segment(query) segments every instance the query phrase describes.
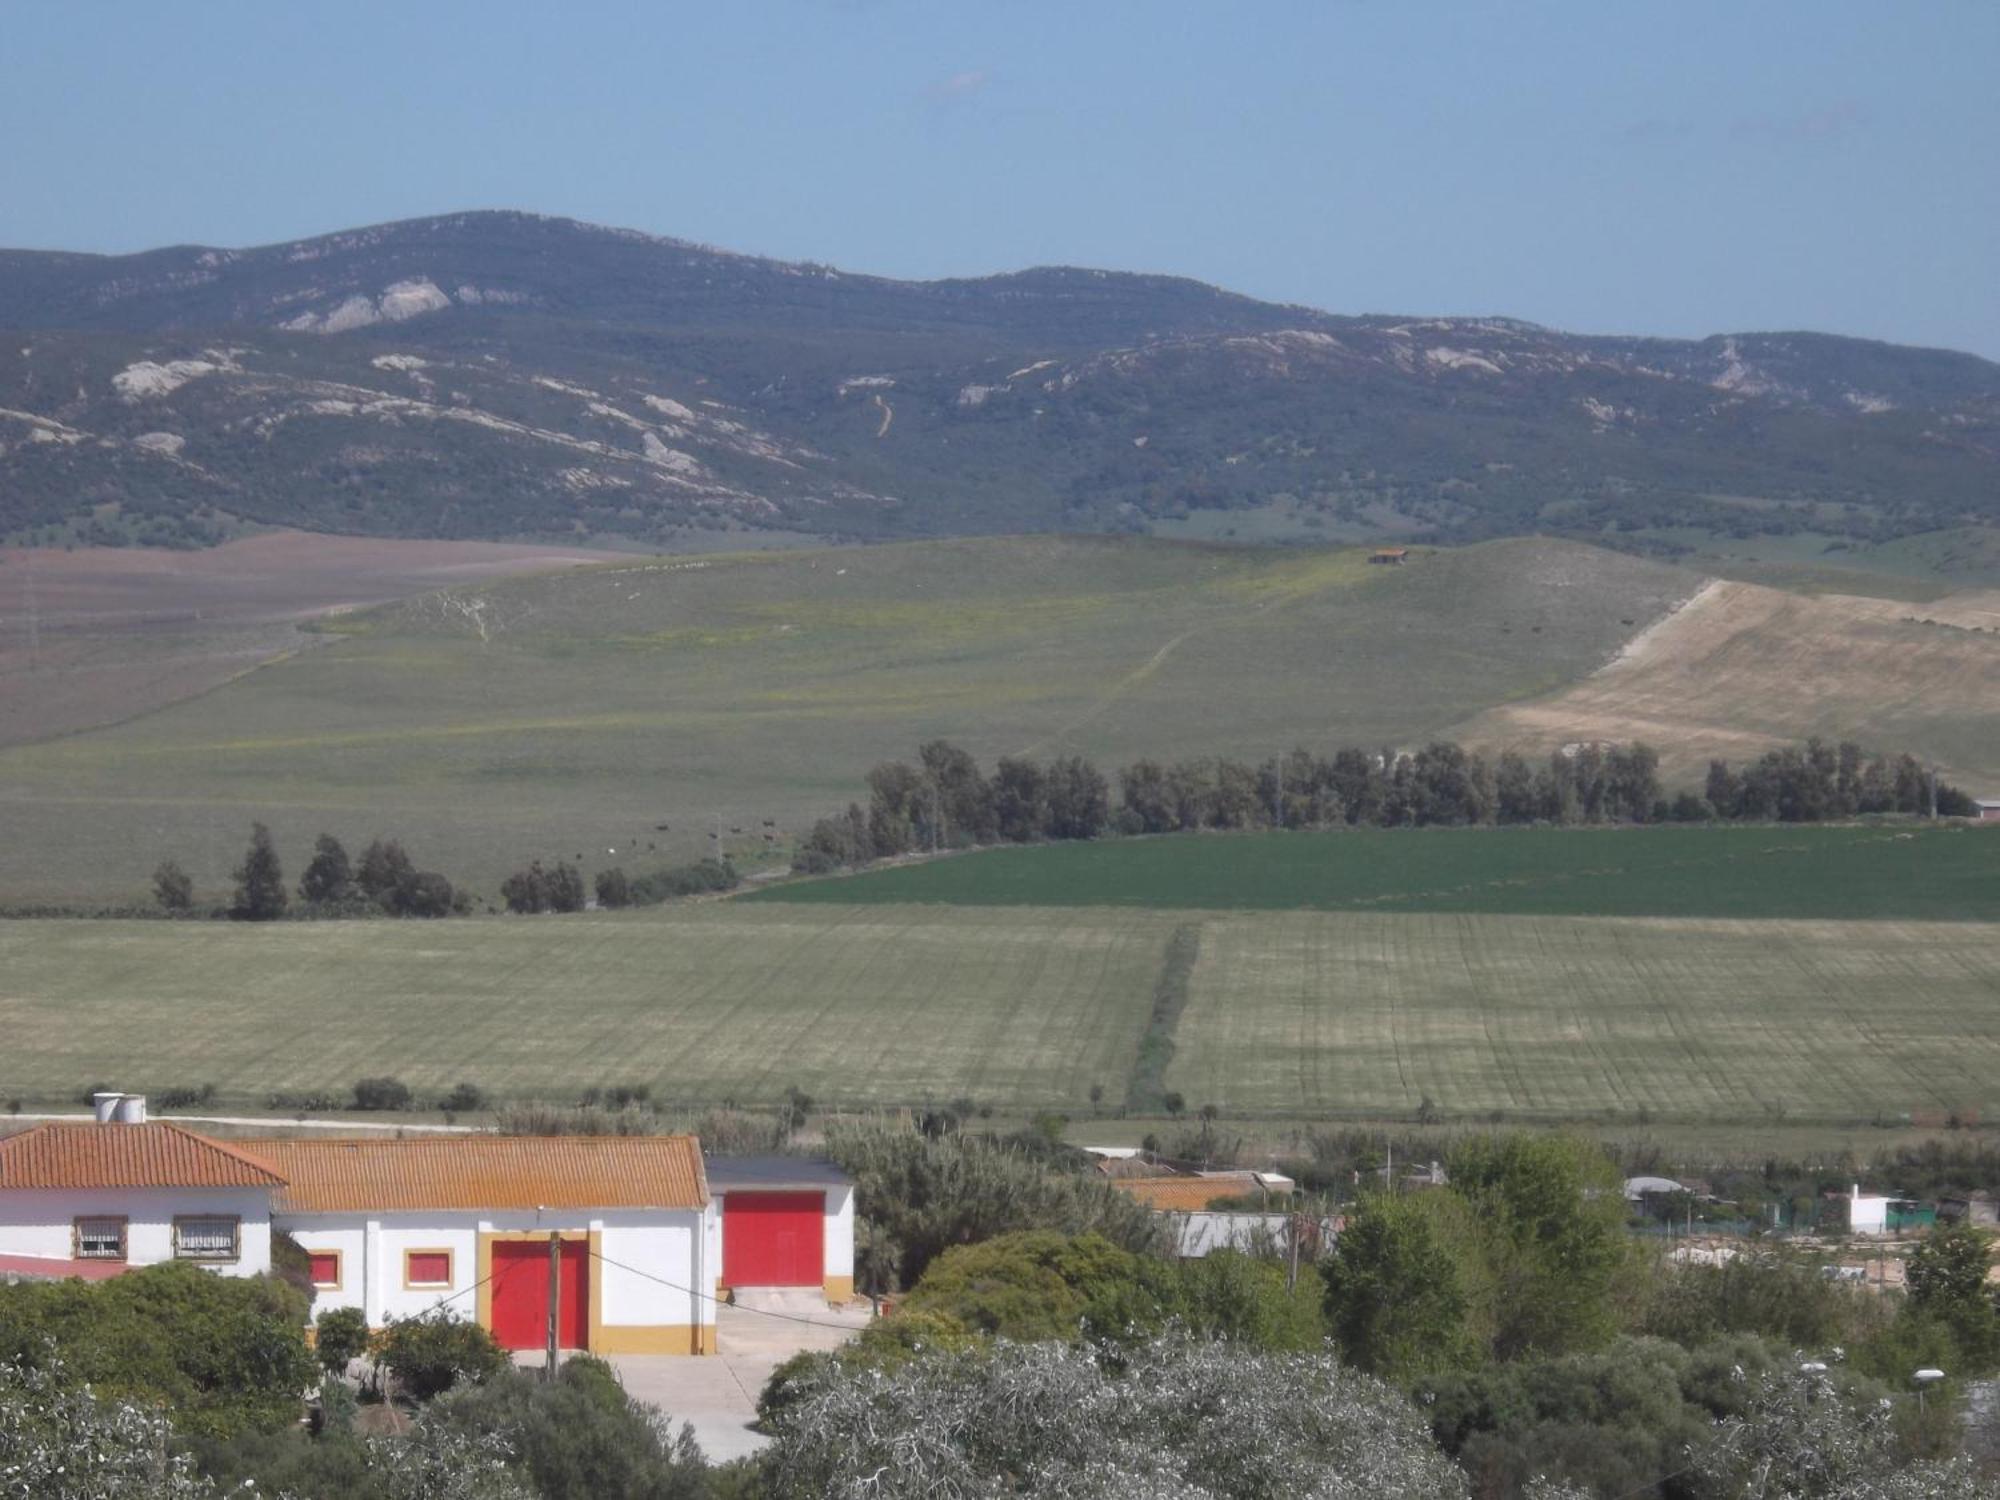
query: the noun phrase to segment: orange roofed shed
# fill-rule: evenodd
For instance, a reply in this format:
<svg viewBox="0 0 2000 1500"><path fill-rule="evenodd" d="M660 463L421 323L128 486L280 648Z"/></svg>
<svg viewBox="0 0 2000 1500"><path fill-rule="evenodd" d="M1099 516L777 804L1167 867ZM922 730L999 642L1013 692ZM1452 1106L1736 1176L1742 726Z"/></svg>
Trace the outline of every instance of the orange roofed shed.
<svg viewBox="0 0 2000 1500"><path fill-rule="evenodd" d="M262 1140L244 1144L274 1167L285 1181L276 1206L291 1214L546 1209L702 1209L710 1199L699 1144L694 1136L542 1137L468 1135L392 1139Z"/></svg>

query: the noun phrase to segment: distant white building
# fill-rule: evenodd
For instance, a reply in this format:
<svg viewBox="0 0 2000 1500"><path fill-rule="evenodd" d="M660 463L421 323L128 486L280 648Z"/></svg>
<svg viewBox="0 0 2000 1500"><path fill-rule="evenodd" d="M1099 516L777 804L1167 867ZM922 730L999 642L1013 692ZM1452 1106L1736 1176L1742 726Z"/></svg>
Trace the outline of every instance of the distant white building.
<svg viewBox="0 0 2000 1500"><path fill-rule="evenodd" d="M1863 1194L1857 1182L1846 1197L1849 1232L1856 1234L1883 1234L1887 1232L1891 1199L1885 1195Z"/></svg>

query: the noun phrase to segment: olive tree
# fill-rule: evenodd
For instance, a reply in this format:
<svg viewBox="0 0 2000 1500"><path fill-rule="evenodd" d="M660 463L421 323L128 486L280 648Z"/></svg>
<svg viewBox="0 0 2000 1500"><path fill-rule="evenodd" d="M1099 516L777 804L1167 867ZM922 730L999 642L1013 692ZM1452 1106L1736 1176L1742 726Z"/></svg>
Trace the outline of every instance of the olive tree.
<svg viewBox="0 0 2000 1500"><path fill-rule="evenodd" d="M799 1373L797 1388L774 1418L775 1438L761 1475L773 1500L1033 1494L1048 1500L1304 1500L1395 1495L1402 1500L1463 1500L1468 1490L1461 1472L1435 1447L1416 1409L1390 1387L1343 1365L1330 1353L1262 1353L1174 1333L1132 1349L1097 1351L1070 1343L983 1342L970 1347L922 1349L892 1370L858 1369L831 1360Z"/></svg>
<svg viewBox="0 0 2000 1500"><path fill-rule="evenodd" d="M58 1360L38 1368L0 1361L0 1495L45 1500L204 1500L218 1492L194 1471L191 1459L171 1453L172 1427L158 1409L101 1398L86 1386L69 1384Z"/></svg>

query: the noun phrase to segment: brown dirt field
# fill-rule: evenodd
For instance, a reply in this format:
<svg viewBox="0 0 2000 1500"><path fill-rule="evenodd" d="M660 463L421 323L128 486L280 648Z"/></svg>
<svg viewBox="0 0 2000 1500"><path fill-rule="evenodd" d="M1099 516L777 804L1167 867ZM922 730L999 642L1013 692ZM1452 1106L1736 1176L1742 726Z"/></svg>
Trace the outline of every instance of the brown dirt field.
<svg viewBox="0 0 2000 1500"><path fill-rule="evenodd" d="M103 548L69 550L0 548L0 745L29 742L117 721L199 694L254 666L314 641L298 625L316 616L491 577L628 558L629 554L574 548L471 542L354 538L279 530L200 551Z"/></svg>
<svg viewBox="0 0 2000 1500"><path fill-rule="evenodd" d="M1658 747L1669 780L1697 777L1712 755L1738 760L1811 736L1855 739L1869 749L1929 756L1977 796L2000 786L2000 591L1964 592L1925 604L1841 595L1804 596L1746 583L1716 580L1632 641L1616 658L1582 681L1549 696L1484 711L1453 731L1466 742L1541 754L1554 742L1641 739Z"/></svg>

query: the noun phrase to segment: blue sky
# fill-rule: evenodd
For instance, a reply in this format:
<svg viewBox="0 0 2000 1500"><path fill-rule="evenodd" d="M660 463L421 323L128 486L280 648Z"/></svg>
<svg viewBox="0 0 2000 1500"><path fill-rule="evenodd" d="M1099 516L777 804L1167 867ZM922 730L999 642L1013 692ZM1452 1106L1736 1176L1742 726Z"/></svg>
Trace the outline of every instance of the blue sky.
<svg viewBox="0 0 2000 1500"><path fill-rule="evenodd" d="M1956 3L1346 0L1233 4L741 0L737 4L283 3L7 0L0 74L0 244L112 251L181 242L244 245L464 207L524 207L897 276L972 274L1056 262L1185 273L1257 295L1348 312L1504 313L1577 330L1674 334L1803 327L2000 353L2000 4Z"/></svg>

